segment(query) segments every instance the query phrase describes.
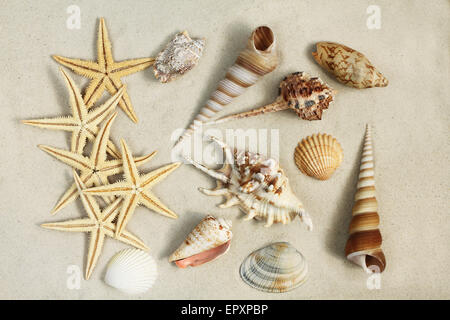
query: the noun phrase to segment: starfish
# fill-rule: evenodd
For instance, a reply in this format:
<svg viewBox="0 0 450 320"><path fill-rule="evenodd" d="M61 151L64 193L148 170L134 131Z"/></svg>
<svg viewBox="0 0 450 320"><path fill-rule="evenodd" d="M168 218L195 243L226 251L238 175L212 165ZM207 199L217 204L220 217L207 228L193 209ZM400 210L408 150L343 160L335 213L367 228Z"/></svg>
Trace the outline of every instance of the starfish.
<svg viewBox="0 0 450 320"><path fill-rule="evenodd" d="M70 116L32 120L23 120L22 123L47 129L68 131L72 132L71 145L71 151L81 155L86 144L86 139L90 140L94 140L98 130L98 126L115 108L124 91L123 87L112 97L102 105L89 112L82 98L79 90L73 81L64 70L60 68L68 88L70 96L70 104L72 111L72 115ZM107 152L116 158L120 158L120 153L112 141L107 140Z"/></svg>
<svg viewBox="0 0 450 320"><path fill-rule="evenodd" d="M125 180L111 184L87 189L82 192L88 194L104 196L105 195L115 195L124 197L124 203L118 217L117 224L116 234L119 234L124 229L134 213L136 206L140 204L167 217L173 218L177 218L176 214L165 206L149 189L162 180L173 171L180 166L180 162L170 164L146 174L140 175L136 167L136 164L132 157L131 152L122 138L121 145Z"/></svg>
<svg viewBox="0 0 450 320"><path fill-rule="evenodd" d="M42 224L41 226L48 229L71 232L87 232L91 234L85 272L85 280L89 279L100 255L103 245L105 236L109 236L127 244L134 246L142 250L148 250L148 247L138 238L130 232L123 230L117 234L116 232L116 226L113 222L123 202L123 198L118 198L103 210L101 210L98 204L92 196L82 193L82 190L86 188L77 173L73 170L74 177L84 208L88 215L87 218L51 223Z"/></svg>
<svg viewBox="0 0 450 320"><path fill-rule="evenodd" d="M109 183L108 178L109 177L123 172L123 164L121 159L107 160L106 153L107 142L109 139L110 129L114 120L117 115L117 111L107 118L103 125L100 129L94 141L92 150L89 157L65 150L43 145L37 146L44 151L75 169L80 170L80 180L88 187L104 185ZM53 209L51 214L55 214L60 210L77 198L79 194L75 182L65 193ZM135 158L136 165L141 165L149 161L156 154L156 150L150 154L142 157ZM105 197L105 201L108 203L112 202L115 198Z"/></svg>
<svg viewBox="0 0 450 320"><path fill-rule="evenodd" d="M105 89L112 95L116 94L119 89L122 85L121 78L130 74L146 69L154 64L154 58L146 58L127 60L119 62L115 62L112 56L111 43L109 39L104 19L101 17L99 25L97 43L97 62L85 60L67 58L56 55L52 57L59 63L71 69L76 73L85 77L92 79L84 95L84 101L89 108L101 97ZM135 113L128 94L125 91L119 103L119 105L133 122L137 123L138 119Z"/></svg>

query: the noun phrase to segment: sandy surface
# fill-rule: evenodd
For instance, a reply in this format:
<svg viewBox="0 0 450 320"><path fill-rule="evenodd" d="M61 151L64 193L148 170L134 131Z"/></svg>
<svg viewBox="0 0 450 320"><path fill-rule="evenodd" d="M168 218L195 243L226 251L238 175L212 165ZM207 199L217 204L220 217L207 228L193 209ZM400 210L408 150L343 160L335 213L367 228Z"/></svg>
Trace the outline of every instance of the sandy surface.
<svg viewBox="0 0 450 320"><path fill-rule="evenodd" d="M189 5L178 1L139 1L127 6L121 1L47 1L43 2L7 1L0 12L1 70L0 96L1 110L0 222L2 237L0 244L0 298L86 299L117 298L160 299L311 299L450 298L449 253L449 104L449 2L442 1L351 1L284 1L197 1ZM84 270L88 235L45 230L39 227L40 223L80 217L85 214L79 200L54 216L49 211L72 181L70 168L36 148L37 143L69 149L69 134L20 125L20 120L68 113L68 95L52 54L94 60L98 17L105 16L113 47L113 56L118 60L156 55L176 32L187 29L193 37L205 37L207 45L199 65L179 81L164 85L155 80L150 69L124 78L140 122L134 125L121 110L112 129L112 139L117 142L123 136L137 155L159 150L155 159L142 170L150 170L171 162L171 135L175 129L186 127L233 62L253 29L262 23L271 26L277 36L281 59L279 67L251 88L224 111L222 115L271 102L275 97L279 81L289 72L304 71L319 76L339 91L335 102L320 121L308 122L299 119L290 111L224 124L217 128L279 129L280 161L290 180L292 187L312 216L315 230L309 233L300 222L264 228L262 223L242 221L244 216L237 208L219 209L220 198L208 197L197 191L197 186L213 187L213 180L188 165L183 166L154 188L155 194L179 215L179 220L170 220L144 208L138 208L128 228L147 242L158 265L160 276L152 289L144 295L129 297L105 285L102 279L110 256L127 246L108 238L91 281L81 280L80 289L69 289L66 284L69 278L68 267ZM373 124L376 165L376 179L384 250L388 263L378 290L369 290L366 284L368 277L361 269L347 261L343 254L357 176L365 122ZM310 269L309 279L302 287L285 294L269 294L256 291L242 282L238 272L241 261L253 250L275 241L289 241L307 257ZM313 61L311 54L313 43L326 40L340 42L363 52L391 81L387 88L359 90L343 86ZM232 218L234 237L229 253L215 262L196 268L181 270L167 262L167 257L206 213ZM325 132L337 137L344 150L344 161L330 181L317 181L300 173L293 162L293 150L300 139L316 132ZM66 28L67 7L75 2L81 8L81 28L73 30ZM381 8L381 30L367 29L367 7L375 2ZM74 75L76 83L84 88L87 80Z"/></svg>

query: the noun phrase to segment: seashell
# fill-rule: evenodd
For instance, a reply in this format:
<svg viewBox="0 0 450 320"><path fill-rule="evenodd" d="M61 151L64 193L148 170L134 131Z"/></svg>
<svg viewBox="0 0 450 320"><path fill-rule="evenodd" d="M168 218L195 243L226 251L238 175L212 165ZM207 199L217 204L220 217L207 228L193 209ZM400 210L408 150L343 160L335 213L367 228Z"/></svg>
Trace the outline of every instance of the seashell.
<svg viewBox="0 0 450 320"><path fill-rule="evenodd" d="M320 180L326 180L330 178L334 172L340 165L343 159L343 152L341 146L337 140L330 135L324 134L316 134L307 137L298 143L297 147L295 148L294 157L295 162L300 171L307 175Z"/></svg>
<svg viewBox="0 0 450 320"><path fill-rule="evenodd" d="M367 125L358 182L355 197L355 202L352 211L352 218L349 229L350 236L346 244L345 253L349 260L361 266L367 273L377 272L381 272L385 269L386 263L385 257L381 247L382 241L382 237L378 227L379 225L379 219L375 188L374 167L372 143L370 126Z"/></svg>
<svg viewBox="0 0 450 320"><path fill-rule="evenodd" d="M186 137L191 136L194 131L206 121L213 117L234 99L244 93L245 89L256 83L258 79L274 70L278 64L278 55L276 51L276 39L271 29L266 26L260 26L255 29L248 40L246 49L241 52L234 64L228 71L224 79L220 81L218 87L212 94L206 104L201 110L184 134L180 138L177 143L181 141Z"/></svg>
<svg viewBox="0 0 450 320"><path fill-rule="evenodd" d="M247 215L245 221L253 218L266 221L265 227L269 227L274 223L280 223L287 224L298 216L307 226L312 231L312 222L302 203L291 190L288 179L276 160L271 158L266 158L259 154L240 150L232 149L217 138L209 137L222 148L226 160L222 168L218 170L210 169L196 162L185 155L185 160L217 180L217 186L215 190L198 189L206 195L215 196L222 195L226 197L226 202L218 206L223 209L236 205Z"/></svg>
<svg viewBox="0 0 450 320"><path fill-rule="evenodd" d="M199 59L202 55L205 43L205 39L191 39L187 31L182 32L177 34L174 39L169 42L163 51L159 53L155 60L153 67L153 71L155 76L160 82L165 83L169 82L178 78L188 71L195 67Z"/></svg>
<svg viewBox="0 0 450 320"><path fill-rule="evenodd" d="M117 253L113 256L108 264L106 274L104 280L108 285L129 294L140 294L149 290L153 285L157 277L157 267L153 258L148 254L141 250L135 249L126 249Z"/></svg>
<svg viewBox="0 0 450 320"><path fill-rule="evenodd" d="M318 77L312 77L308 74L304 72L295 72L284 78L279 87L279 95L274 102L265 106L248 111L223 117L215 121L210 121L206 124L215 124L224 122L229 120L250 117L262 114L290 109L294 110L301 119L308 120L321 120L323 110L328 109L328 107L333 100L337 91L331 88Z"/></svg>
<svg viewBox="0 0 450 320"><path fill-rule="evenodd" d="M232 226L231 221L220 218L216 218L210 215L208 215L194 228L183 243L179 247L169 258L170 262L175 261L178 267L185 268L188 266L197 266L213 260L224 254L228 251L232 237L231 226Z"/></svg>
<svg viewBox="0 0 450 320"><path fill-rule="evenodd" d="M278 242L262 248L250 254L243 262L240 267L240 275L243 281L255 289L266 292L279 293L290 291L298 287L305 282L307 278L308 268L306 261L303 255L290 244L286 242Z"/></svg>
<svg viewBox="0 0 450 320"><path fill-rule="evenodd" d="M344 45L330 42L320 42L316 44L316 52L313 52L312 54L317 63L330 72L342 83L348 86L357 88L384 87L388 86L388 81L372 64L363 54L355 50Z"/></svg>

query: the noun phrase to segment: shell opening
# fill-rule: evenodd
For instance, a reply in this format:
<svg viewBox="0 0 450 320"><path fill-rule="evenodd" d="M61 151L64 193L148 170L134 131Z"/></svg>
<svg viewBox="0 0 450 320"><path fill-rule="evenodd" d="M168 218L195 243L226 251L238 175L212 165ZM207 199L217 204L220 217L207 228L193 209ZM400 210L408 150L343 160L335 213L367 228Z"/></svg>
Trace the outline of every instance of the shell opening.
<svg viewBox="0 0 450 320"><path fill-rule="evenodd" d="M176 260L175 263L179 268L185 268L189 266L197 266L213 260L225 253L228 249L232 240L230 240L225 243L215 248L210 249L180 260Z"/></svg>
<svg viewBox="0 0 450 320"><path fill-rule="evenodd" d="M272 31L269 27L265 26L261 26L257 28L256 29L253 34L253 42L255 47L258 51L262 51L264 52L269 50L273 44L274 42L274 35Z"/></svg>

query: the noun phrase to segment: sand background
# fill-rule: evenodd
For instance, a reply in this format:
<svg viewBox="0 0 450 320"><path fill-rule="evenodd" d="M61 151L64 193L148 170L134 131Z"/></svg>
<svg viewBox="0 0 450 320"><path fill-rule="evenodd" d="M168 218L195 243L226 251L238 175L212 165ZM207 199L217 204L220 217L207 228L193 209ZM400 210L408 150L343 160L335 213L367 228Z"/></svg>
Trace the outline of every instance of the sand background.
<svg viewBox="0 0 450 320"><path fill-rule="evenodd" d="M449 1L286 1L94 1L2 1L0 13L1 70L0 95L1 112L0 213L0 298L25 299L129 299L381 299L450 298L449 207L449 23ZM84 270L88 236L45 230L39 227L40 223L80 217L85 215L80 201L73 203L56 216L50 216L50 210L72 181L70 168L36 148L37 143L69 149L69 134L23 126L19 120L68 114L68 95L52 54L94 60L98 19L105 16L116 60L155 56L178 31L188 30L192 37L206 37L206 48L198 66L179 81L164 85L155 80L150 69L124 78L140 122L134 125L120 110L112 130L112 139L117 142L123 136L136 155L158 150L158 155L143 170L153 169L171 162L171 135L175 129L186 127L233 62L253 29L262 23L271 26L276 34L281 58L280 66L236 100L222 115L271 102L275 98L279 81L291 71L305 71L320 77L339 91L335 102L320 121L302 121L290 111L224 124L217 128L279 129L280 159L293 188L312 216L315 228L310 234L298 220L286 226L276 225L268 229L256 221L246 222L238 208L219 209L220 198L208 197L197 191L197 186L213 187L214 181L189 165L182 166L154 189L155 194L179 215L179 220L171 220L139 207L128 227L151 247L151 254L157 261L160 275L152 290L140 296L127 296L104 284L102 279L108 261L113 254L126 246L109 238L90 281L81 280L80 290L69 290L66 285L68 266L75 265ZM373 124L377 187L384 250L388 262L378 291L366 287L367 274L345 259L343 254L357 177L365 123ZM250 252L274 241L289 241L307 257L310 269L309 279L301 288L285 294L267 294L252 289L241 281L238 272L241 261ZM229 218L233 221L234 238L229 253L218 261L200 267L181 270L167 262L167 257L206 213ZM391 81L387 88L359 90L343 86L314 62L310 55L316 41L336 41L362 51ZM337 137L344 150L344 162L331 179L323 183L300 173L293 162L293 150L300 139L316 132L325 132ZM367 8L372 3L381 8L381 30L371 30L366 27ZM74 4L81 8L81 29L73 30L66 28L67 7ZM85 89L87 81L71 72L77 84Z"/></svg>

